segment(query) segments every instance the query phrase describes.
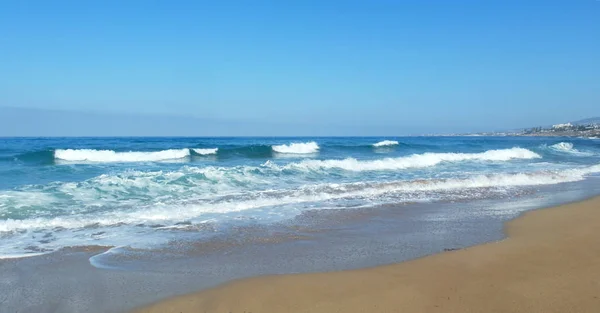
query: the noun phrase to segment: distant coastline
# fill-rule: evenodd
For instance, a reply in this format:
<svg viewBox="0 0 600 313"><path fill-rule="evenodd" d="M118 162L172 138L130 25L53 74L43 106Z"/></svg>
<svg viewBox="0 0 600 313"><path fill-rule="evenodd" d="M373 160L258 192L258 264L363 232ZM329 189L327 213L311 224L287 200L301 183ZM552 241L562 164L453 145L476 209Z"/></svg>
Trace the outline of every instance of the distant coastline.
<svg viewBox="0 0 600 313"><path fill-rule="evenodd" d="M467 136L515 136L538 137L571 137L592 138L590 139L600 138L600 118L593 118L580 121L553 125L548 127L534 127L515 131L501 132L486 132L470 134L464 134Z"/></svg>

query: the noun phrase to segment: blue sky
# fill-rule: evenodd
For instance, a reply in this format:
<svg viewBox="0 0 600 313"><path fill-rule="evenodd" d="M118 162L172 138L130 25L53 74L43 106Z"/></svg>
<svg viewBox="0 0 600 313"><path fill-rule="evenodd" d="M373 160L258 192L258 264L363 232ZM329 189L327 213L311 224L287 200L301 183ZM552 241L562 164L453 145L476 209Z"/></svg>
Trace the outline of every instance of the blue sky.
<svg viewBox="0 0 600 313"><path fill-rule="evenodd" d="M225 134L288 135L292 134L385 135L499 129L542 125L600 115L600 1L588 0L515 1L211 1L4 1L0 2L0 107L37 108L12 114L4 129L28 122L33 115L50 116L46 110L57 110L102 124L117 116L163 116L163 128L177 129L176 116L193 117L235 129ZM210 134L206 128L181 130L183 135ZM116 130L126 134L139 130L134 122ZM32 132L42 135L49 130L31 122ZM68 123L69 119L53 114L58 123ZM91 133L102 134L101 126L95 126ZM263 125L264 130L256 131L257 125Z"/></svg>

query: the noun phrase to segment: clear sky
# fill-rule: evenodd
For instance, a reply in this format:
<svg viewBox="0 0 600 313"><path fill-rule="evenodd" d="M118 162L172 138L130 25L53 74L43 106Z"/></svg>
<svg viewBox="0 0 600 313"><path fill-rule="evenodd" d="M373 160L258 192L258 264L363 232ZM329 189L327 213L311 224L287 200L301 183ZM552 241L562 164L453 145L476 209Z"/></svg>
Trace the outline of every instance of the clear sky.
<svg viewBox="0 0 600 313"><path fill-rule="evenodd" d="M235 127L240 134L246 134L258 124L269 125L261 135L295 134L350 135L428 133L447 131L491 130L542 125L600 115L600 1L588 0L368 1L342 0L296 1L26 1L0 1L0 107L26 108L86 112L79 118L104 120L109 116L155 115L164 116L164 129L177 126L171 116L193 117ZM13 123L27 122L29 116L47 111L26 110L10 118ZM33 133L46 131L32 124ZM197 135L209 134L199 128Z"/></svg>

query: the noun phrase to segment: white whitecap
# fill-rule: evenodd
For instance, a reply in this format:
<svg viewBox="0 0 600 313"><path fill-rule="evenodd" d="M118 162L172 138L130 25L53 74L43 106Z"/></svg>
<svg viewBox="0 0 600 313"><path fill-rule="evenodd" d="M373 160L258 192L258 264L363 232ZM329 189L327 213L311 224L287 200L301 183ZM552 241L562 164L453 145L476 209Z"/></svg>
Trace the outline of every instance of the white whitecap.
<svg viewBox="0 0 600 313"><path fill-rule="evenodd" d="M373 160L359 160L352 158L348 158L340 160L306 160L301 162L288 164L283 166L279 166L273 163L265 163L265 166L273 168L305 170L316 170L339 169L349 171L373 171L396 170L411 168L422 168L434 166L444 162L450 162L473 161L477 160L484 161L508 161L518 159L532 159L541 158L540 155L532 151L522 148L515 147L511 149L490 150L479 153L434 153L414 154L409 156L396 158L388 158Z"/></svg>
<svg viewBox="0 0 600 313"><path fill-rule="evenodd" d="M218 150L218 148L210 148L206 149L192 149L196 154L203 155L212 155L217 154Z"/></svg>
<svg viewBox="0 0 600 313"><path fill-rule="evenodd" d="M61 160L73 162L96 162L100 163L117 162L147 162L160 161L175 160L185 158L190 155L189 149L174 149L150 152L136 152L132 151L128 152L117 152L110 150L78 149L57 149L54 154L55 158Z"/></svg>
<svg viewBox="0 0 600 313"><path fill-rule="evenodd" d="M273 151L278 153L291 154L310 154L317 153L320 148L316 142L308 142L304 143L292 143L288 145L276 145L272 146Z"/></svg>
<svg viewBox="0 0 600 313"><path fill-rule="evenodd" d="M549 146L549 148L553 150L558 152L565 153L582 156L589 156L593 154L590 154L592 153L579 151L578 149L575 149L573 144L569 142L562 142Z"/></svg>
<svg viewBox="0 0 600 313"><path fill-rule="evenodd" d="M554 150L566 152L574 151L573 144L568 142L561 142L550 146L550 148L554 149Z"/></svg>
<svg viewBox="0 0 600 313"><path fill-rule="evenodd" d="M372 145L375 147L380 147L391 146L398 145L399 143L398 141L386 140L378 142Z"/></svg>

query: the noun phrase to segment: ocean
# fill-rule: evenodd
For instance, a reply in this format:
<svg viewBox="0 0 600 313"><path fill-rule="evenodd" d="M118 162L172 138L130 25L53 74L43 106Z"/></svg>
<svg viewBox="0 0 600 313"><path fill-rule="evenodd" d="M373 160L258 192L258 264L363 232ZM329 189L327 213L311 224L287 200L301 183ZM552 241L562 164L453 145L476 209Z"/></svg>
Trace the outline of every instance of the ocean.
<svg viewBox="0 0 600 313"><path fill-rule="evenodd" d="M375 210L391 205L402 211L414 204L465 203L482 200L509 199L534 195L548 188L570 183L577 188L600 174L600 140L583 138L527 137L433 137L199 138L183 137L179 138L0 138L0 258L40 255L71 247L101 246L114 247L113 253L130 253L137 251L181 250L212 238L238 234L240 229L258 228L266 229L299 223L299 217L327 210L350 212Z"/></svg>

